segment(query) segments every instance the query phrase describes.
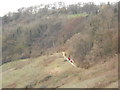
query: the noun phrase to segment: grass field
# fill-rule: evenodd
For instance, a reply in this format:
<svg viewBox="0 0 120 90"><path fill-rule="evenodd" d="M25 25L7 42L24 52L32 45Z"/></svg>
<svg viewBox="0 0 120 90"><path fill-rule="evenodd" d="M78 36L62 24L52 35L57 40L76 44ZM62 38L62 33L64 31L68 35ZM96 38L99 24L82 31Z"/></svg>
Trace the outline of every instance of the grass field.
<svg viewBox="0 0 120 90"><path fill-rule="evenodd" d="M55 54L47 56L42 56L37 58L21 60L14 62L7 63L2 66L3 70L2 72L3 76L2 83L3 88L25 88L23 87L29 88L33 87L34 88L73 88L93 88L107 87L111 88L118 87L118 83L117 68L117 56L111 57L113 58L108 58L107 62L101 62L88 69L78 68L73 67L70 63L66 62L64 62L64 58L62 57L62 53L55 53Z"/></svg>
<svg viewBox="0 0 120 90"><path fill-rule="evenodd" d="M89 14L83 13L79 13L81 14L76 14L68 15L68 18L73 18L86 16Z"/></svg>

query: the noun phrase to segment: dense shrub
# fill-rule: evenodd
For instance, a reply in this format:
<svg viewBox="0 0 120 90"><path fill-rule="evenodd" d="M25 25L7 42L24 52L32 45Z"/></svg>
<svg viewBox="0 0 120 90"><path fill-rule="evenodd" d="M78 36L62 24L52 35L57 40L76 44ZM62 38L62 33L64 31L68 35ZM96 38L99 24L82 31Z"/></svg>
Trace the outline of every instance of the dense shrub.
<svg viewBox="0 0 120 90"><path fill-rule="evenodd" d="M86 34L84 35L83 35L79 33L75 35L71 38L71 39L67 41L68 51L67 51L70 56L71 54L71 57L75 60L78 65L81 63L83 63L86 55L88 54L93 46L93 41L91 36Z"/></svg>

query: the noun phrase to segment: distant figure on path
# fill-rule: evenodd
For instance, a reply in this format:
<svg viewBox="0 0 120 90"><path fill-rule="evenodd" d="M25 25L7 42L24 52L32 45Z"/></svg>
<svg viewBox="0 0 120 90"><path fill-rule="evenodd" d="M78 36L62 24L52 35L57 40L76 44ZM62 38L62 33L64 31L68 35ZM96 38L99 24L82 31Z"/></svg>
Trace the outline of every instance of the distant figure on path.
<svg viewBox="0 0 120 90"><path fill-rule="evenodd" d="M70 57L70 56L69 54L68 60L72 63L74 63L74 62Z"/></svg>

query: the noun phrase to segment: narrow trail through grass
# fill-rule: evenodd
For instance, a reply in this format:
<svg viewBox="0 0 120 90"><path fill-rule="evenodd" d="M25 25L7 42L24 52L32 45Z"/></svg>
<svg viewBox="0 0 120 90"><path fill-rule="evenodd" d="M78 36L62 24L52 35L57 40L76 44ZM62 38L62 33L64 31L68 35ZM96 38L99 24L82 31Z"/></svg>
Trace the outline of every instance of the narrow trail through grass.
<svg viewBox="0 0 120 90"><path fill-rule="evenodd" d="M82 88L105 87L116 87L118 86L117 79L118 81L117 70L117 58L116 56L112 58L106 62L97 64L90 68L86 69L73 67L72 65L67 62L64 62L64 59L61 53L55 53L55 54L47 56L42 56L37 58L31 59L19 60L15 62L13 62L7 63L2 66L3 70L3 81L2 83L3 87L14 88L20 88L29 87L40 88L45 87L50 88L54 87L55 88Z"/></svg>

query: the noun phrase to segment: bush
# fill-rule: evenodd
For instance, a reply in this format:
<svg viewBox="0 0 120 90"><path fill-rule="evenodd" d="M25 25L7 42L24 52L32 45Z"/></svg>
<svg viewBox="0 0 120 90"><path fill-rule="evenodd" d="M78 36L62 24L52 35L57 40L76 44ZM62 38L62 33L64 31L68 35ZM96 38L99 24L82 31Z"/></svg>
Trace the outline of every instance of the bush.
<svg viewBox="0 0 120 90"><path fill-rule="evenodd" d="M83 35L79 33L75 35L67 42L68 50L69 51L67 51L70 56L71 54L71 56L79 67L81 65L86 61L84 61L85 57L90 51L93 45L93 41L91 36L87 35Z"/></svg>
<svg viewBox="0 0 120 90"><path fill-rule="evenodd" d="M102 49L101 54L103 56L110 54L116 53L118 48L118 36L116 31L114 30L105 30L101 32L97 32L100 34L96 34L96 41L99 43L97 43L99 48L101 48Z"/></svg>

